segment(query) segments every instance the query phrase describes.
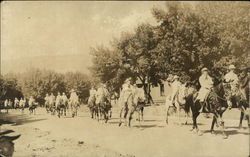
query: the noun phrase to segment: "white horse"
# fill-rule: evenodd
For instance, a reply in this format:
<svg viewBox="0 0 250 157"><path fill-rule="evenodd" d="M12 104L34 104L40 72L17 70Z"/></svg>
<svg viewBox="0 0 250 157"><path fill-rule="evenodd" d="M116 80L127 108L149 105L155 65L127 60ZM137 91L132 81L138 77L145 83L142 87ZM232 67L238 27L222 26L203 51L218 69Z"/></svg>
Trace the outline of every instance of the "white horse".
<svg viewBox="0 0 250 157"><path fill-rule="evenodd" d="M186 84L182 84L179 88L175 96L173 104L171 100L171 95L168 95L166 98L166 104L165 102L166 110L166 123L168 124L169 109L174 107L176 109L177 117L178 115L179 124L181 124L180 115L181 109L184 109L185 113L185 119L186 117L185 124L187 124L188 119L190 110L190 106L193 100L193 95L195 92L196 91L195 88L191 87L186 87Z"/></svg>

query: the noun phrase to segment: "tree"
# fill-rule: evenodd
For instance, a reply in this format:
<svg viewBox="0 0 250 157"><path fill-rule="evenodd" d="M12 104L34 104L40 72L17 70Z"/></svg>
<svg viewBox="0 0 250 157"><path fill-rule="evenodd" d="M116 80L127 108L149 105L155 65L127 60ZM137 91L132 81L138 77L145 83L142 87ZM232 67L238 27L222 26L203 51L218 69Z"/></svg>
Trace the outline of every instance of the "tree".
<svg viewBox="0 0 250 157"><path fill-rule="evenodd" d="M87 75L84 74L79 72L68 72L64 75L65 93L69 95L71 90L74 89L78 95L81 101L86 102L86 99L89 97L90 81Z"/></svg>
<svg viewBox="0 0 250 157"><path fill-rule="evenodd" d="M44 98L46 94L54 93L55 96L57 93L58 92L64 92L65 90L65 86L63 80L64 77L63 74L59 74L53 71L36 69L31 69L27 71L20 76L19 83L21 87L23 93L26 98L28 98L31 96L33 96L39 103L43 103L44 102Z"/></svg>
<svg viewBox="0 0 250 157"><path fill-rule="evenodd" d="M12 74L8 74L4 76L1 76L0 79L0 90L1 94L0 96L0 100L10 99L14 100L14 98L19 98L23 97L23 95L20 88L17 83L16 75Z"/></svg>
<svg viewBox="0 0 250 157"><path fill-rule="evenodd" d="M94 66L90 67L90 70L95 81L91 83L96 86L97 86L98 83L105 83L108 85L109 91L114 92L114 91L119 92L121 86L125 79L131 75L127 68L125 68L121 53L117 50L115 46L111 47L114 49L109 49L103 46L98 46L95 48L91 48L91 54L93 57L92 61ZM114 41L113 45L115 45L114 43L118 41Z"/></svg>
<svg viewBox="0 0 250 157"><path fill-rule="evenodd" d="M215 3L207 2L199 2L197 6L196 5L196 10L197 14L198 14L206 19L216 25L216 29L218 29L219 35L221 39L220 44L223 50L221 59L215 65L215 67L221 69L225 72L229 64L235 64L238 68L243 69L247 67L248 58L248 54L250 50L250 35L249 31L250 16L249 12L250 8L250 4L247 2L213 2Z"/></svg>

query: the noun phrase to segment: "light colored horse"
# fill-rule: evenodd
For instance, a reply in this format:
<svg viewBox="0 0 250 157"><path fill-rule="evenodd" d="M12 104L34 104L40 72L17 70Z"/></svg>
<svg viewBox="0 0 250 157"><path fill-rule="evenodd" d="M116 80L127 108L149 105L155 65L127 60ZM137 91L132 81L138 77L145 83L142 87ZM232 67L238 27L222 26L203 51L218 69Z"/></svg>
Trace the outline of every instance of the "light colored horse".
<svg viewBox="0 0 250 157"><path fill-rule="evenodd" d="M186 87L186 84L182 84L178 90L176 95L175 96L174 100L174 104L172 104L171 97L171 95L168 95L166 98L165 107L166 105L166 122L168 125L168 120L169 112L170 108L173 108L173 106L176 110L177 115L178 119L178 123L181 124L180 115L181 110L182 108L185 112L185 118L186 116L185 124L187 124L190 110L190 106L193 101L193 95L196 91L196 89L192 87Z"/></svg>
<svg viewBox="0 0 250 157"><path fill-rule="evenodd" d="M77 112L79 104L79 101L77 100L70 100L69 103L71 107L72 114L72 118L73 117L77 116Z"/></svg>
<svg viewBox="0 0 250 157"><path fill-rule="evenodd" d="M138 115L139 125L141 125L140 120L141 118L143 121L143 110L145 103L145 97L142 97L140 93L134 92L133 92L129 95L128 96L126 101L124 101L120 100L121 105L122 105L120 113L120 121L119 125L120 127L123 122L122 123L122 119L124 119L124 123L126 127L127 125L127 115L129 115L128 118L128 124L129 128L131 125L131 121L133 117L134 112L138 112ZM127 103L124 103L125 102Z"/></svg>

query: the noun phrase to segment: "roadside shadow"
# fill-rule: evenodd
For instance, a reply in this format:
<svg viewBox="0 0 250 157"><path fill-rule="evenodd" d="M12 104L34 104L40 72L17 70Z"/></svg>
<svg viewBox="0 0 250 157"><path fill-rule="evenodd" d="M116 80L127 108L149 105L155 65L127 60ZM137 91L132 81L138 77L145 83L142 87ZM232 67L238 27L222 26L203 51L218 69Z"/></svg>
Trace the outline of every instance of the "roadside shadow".
<svg viewBox="0 0 250 157"><path fill-rule="evenodd" d="M237 130L225 130L225 133L229 136L241 134L242 135L250 135L250 133L244 132L240 132ZM220 135L223 133L219 130L214 130L214 134L216 135ZM203 134L211 134L211 131L209 130L205 130L201 132L203 132Z"/></svg>
<svg viewBox="0 0 250 157"><path fill-rule="evenodd" d="M182 123L183 126L192 126L194 124L192 123L188 123L186 124ZM202 123L201 123L197 123L197 125L206 125Z"/></svg>
<svg viewBox="0 0 250 157"><path fill-rule="evenodd" d="M163 120L140 120L143 122L158 122Z"/></svg>
<svg viewBox="0 0 250 157"><path fill-rule="evenodd" d="M137 125L139 124L133 125L132 123L132 127L145 129L150 128L158 127L162 127L164 126L159 126L155 124L151 125L143 125L145 124Z"/></svg>
<svg viewBox="0 0 250 157"><path fill-rule="evenodd" d="M227 126L224 128L229 129L239 129L239 127L227 127ZM250 128L246 127L242 127L242 129L247 130L245 129L250 129Z"/></svg>
<svg viewBox="0 0 250 157"><path fill-rule="evenodd" d="M108 121L109 124L119 124L121 122L117 121Z"/></svg>
<svg viewBox="0 0 250 157"><path fill-rule="evenodd" d="M5 115L0 114L0 124L12 124L13 126L17 125L21 125L23 124L35 122L39 121L46 120L45 118L41 119L35 119L27 115L19 115L3 114Z"/></svg>

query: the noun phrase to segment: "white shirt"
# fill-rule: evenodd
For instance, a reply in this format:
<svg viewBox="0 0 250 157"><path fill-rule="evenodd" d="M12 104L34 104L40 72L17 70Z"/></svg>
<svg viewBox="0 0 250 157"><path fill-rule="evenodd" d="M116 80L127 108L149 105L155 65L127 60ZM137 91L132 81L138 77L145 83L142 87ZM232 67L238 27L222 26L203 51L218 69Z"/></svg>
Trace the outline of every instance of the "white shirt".
<svg viewBox="0 0 250 157"><path fill-rule="evenodd" d="M74 102L78 102L78 97L76 93L77 92L72 92L70 96L70 101Z"/></svg>
<svg viewBox="0 0 250 157"><path fill-rule="evenodd" d="M61 98L65 103L68 99L66 95L62 95Z"/></svg>
<svg viewBox="0 0 250 157"><path fill-rule="evenodd" d="M88 92L90 92L90 97L95 96L97 92L95 89L92 89Z"/></svg>
<svg viewBox="0 0 250 157"><path fill-rule="evenodd" d="M224 77L226 82L230 82L230 84L238 84L239 79L237 75L232 71L228 72Z"/></svg>
<svg viewBox="0 0 250 157"><path fill-rule="evenodd" d="M29 101L29 106L32 106L35 100L33 99L35 98L30 98Z"/></svg>
<svg viewBox="0 0 250 157"><path fill-rule="evenodd" d="M209 89L213 87L213 82L212 78L208 75L204 76L206 75L202 74L199 79L199 82L201 86L201 88L205 88Z"/></svg>

